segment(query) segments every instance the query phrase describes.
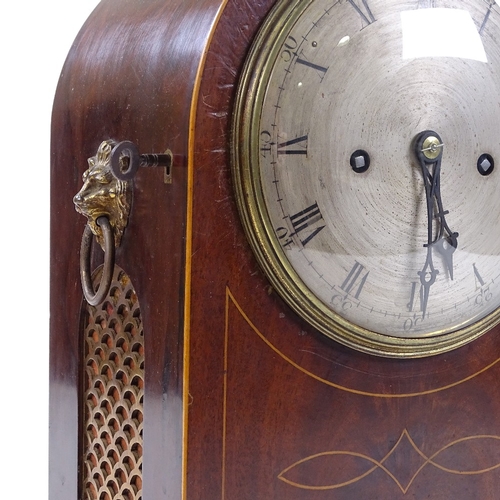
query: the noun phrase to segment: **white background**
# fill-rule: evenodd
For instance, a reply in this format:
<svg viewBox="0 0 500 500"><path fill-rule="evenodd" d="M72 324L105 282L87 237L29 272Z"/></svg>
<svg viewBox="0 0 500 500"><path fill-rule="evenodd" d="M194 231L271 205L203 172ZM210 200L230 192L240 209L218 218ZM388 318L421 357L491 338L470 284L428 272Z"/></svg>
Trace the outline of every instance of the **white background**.
<svg viewBox="0 0 500 500"><path fill-rule="evenodd" d="M0 131L1 163L0 194L1 262L0 369L0 444L2 460L2 482L0 498L4 500L42 500L48 498L48 457L49 273L49 149L51 108L59 75L70 47L80 28L99 0L11 0L3 2L0 8Z"/></svg>

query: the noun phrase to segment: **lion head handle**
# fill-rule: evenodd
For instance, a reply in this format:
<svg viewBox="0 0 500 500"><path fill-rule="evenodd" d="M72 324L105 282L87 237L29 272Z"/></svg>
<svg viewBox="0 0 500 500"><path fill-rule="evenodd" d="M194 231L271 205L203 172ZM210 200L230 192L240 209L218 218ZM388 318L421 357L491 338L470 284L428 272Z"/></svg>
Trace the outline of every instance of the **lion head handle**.
<svg viewBox="0 0 500 500"><path fill-rule="evenodd" d="M88 218L88 223L97 240L102 247L104 243L102 231L96 221L99 217L104 216L108 218L114 233L115 247L119 246L123 233L128 221L131 203L131 182L118 180L112 173L110 164L112 148L117 144L109 139L100 144L95 156L88 159L89 167L83 175L83 186L73 199L76 210Z"/></svg>

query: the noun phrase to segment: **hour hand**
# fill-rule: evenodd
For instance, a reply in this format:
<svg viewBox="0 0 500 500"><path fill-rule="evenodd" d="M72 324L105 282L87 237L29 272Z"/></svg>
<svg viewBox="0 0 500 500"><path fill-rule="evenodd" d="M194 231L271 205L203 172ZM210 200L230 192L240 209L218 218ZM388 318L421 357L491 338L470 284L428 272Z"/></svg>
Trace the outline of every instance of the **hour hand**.
<svg viewBox="0 0 500 500"><path fill-rule="evenodd" d="M457 236L458 238L458 233L454 232L448 237L443 236L434 243L433 242L433 246L442 256L444 260L445 265L449 273L450 279L453 280L453 255L458 245Z"/></svg>
<svg viewBox="0 0 500 500"><path fill-rule="evenodd" d="M451 230L446 221L445 217L448 213L444 208L441 196L440 181L441 161L443 153L443 145L441 139L438 134L432 131L426 131L417 136L416 149L416 153L422 172L426 195L428 236L427 246L429 250L432 246L440 253L443 258L445 266L451 279L453 280L453 254L457 248L458 244L458 233ZM435 220L437 233L436 237L433 226Z"/></svg>
<svg viewBox="0 0 500 500"><path fill-rule="evenodd" d="M431 286L433 285L436 279L437 274L439 274L439 271L435 269L433 264L432 257L432 250L431 246L427 246L427 258L422 270L417 273L419 276L423 291L422 310L422 317L425 318L429 296Z"/></svg>

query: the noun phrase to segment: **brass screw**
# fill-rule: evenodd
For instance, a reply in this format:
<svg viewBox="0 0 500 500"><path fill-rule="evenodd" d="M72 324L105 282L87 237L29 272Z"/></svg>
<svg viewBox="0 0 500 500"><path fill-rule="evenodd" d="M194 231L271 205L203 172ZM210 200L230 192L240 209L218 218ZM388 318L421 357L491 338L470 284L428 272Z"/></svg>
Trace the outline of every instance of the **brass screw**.
<svg viewBox="0 0 500 500"><path fill-rule="evenodd" d="M431 160L435 160L441 154L441 150L444 146L436 136L430 136L425 139L423 143L423 147L421 151L427 159Z"/></svg>

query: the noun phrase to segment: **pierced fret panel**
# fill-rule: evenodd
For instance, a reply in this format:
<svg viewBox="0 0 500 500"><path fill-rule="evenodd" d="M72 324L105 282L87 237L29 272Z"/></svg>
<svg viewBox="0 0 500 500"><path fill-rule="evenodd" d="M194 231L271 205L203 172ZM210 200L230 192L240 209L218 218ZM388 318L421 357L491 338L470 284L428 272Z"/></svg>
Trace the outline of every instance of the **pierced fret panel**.
<svg viewBox="0 0 500 500"><path fill-rule="evenodd" d="M83 499L88 500L142 500L143 399L144 395L144 339L139 302L130 280L123 270L115 266L115 272L109 294L101 305L94 307L86 305L84 378L83 469Z"/></svg>

